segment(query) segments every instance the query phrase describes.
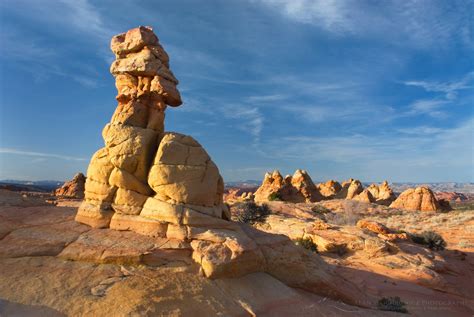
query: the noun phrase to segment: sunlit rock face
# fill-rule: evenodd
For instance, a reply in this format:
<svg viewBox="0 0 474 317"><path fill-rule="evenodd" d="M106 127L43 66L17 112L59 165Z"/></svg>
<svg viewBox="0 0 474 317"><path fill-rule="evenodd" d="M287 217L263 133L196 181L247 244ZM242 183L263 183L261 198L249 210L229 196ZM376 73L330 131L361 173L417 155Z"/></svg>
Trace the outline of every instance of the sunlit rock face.
<svg viewBox="0 0 474 317"><path fill-rule="evenodd" d="M436 198L435 194L427 187L419 187L415 188L410 188L401 193L395 201L393 201L390 205L391 208L397 208L409 210L432 211L440 211L445 209L449 209L449 203L445 206L441 205L439 201Z"/></svg>

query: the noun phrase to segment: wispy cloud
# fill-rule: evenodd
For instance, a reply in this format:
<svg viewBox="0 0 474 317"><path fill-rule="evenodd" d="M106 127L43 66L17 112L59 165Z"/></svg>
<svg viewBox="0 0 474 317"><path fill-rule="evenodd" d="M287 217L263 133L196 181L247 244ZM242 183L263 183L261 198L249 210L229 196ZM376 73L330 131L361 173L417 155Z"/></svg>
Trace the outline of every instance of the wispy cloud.
<svg viewBox="0 0 474 317"><path fill-rule="evenodd" d="M474 161L474 136L472 132L474 128L474 119L472 118L452 128L434 129L424 127L414 131L407 130L401 135L396 136L382 132L375 134L358 134L317 137L311 136L289 136L267 144L263 151L272 159L278 158L289 161L296 162L301 165L308 164L316 167L324 162L333 162L342 167L349 166L352 174L357 176L362 175L367 178L377 179L388 178L394 180L408 181L412 179L423 179L428 180L432 177L437 177L437 169L444 168L448 161L450 166L456 169L450 179L474 179L472 168ZM325 171L318 171L325 177L335 177ZM342 177L350 177L348 173ZM418 150L423 147L423 151Z"/></svg>
<svg viewBox="0 0 474 317"><path fill-rule="evenodd" d="M258 108L246 106L241 104L235 104L231 105L224 106L219 110L226 118L231 119L238 119L238 128L243 131L248 132L253 136L254 140L254 145L258 144L260 140L260 135L262 131L263 127L264 119L263 115Z"/></svg>
<svg viewBox="0 0 474 317"><path fill-rule="evenodd" d="M55 154L51 153L47 153L28 151L21 150L10 148L0 148L0 153L9 154L28 156L38 157L43 158L53 158L65 160L78 161L87 161L87 159L79 157L75 157L71 156Z"/></svg>
<svg viewBox="0 0 474 317"><path fill-rule="evenodd" d="M474 72L470 72L461 79L457 81L448 82L428 81L407 81L403 82L405 85L410 86L420 87L429 92L440 92L444 93L446 98L451 100L457 98L458 91L466 89L473 88L472 82L474 79Z"/></svg>
<svg viewBox="0 0 474 317"><path fill-rule="evenodd" d="M409 111L401 115L407 116L423 114L426 114L432 117L438 118L443 117L445 113L439 110L441 107L449 103L448 101L444 100L430 99L425 100L418 100L409 105Z"/></svg>
<svg viewBox="0 0 474 317"><path fill-rule="evenodd" d="M87 0L60 0L59 2L65 4L65 10L61 11L63 21L72 26L82 33L85 33L98 38L100 40L108 40L111 35L113 35L113 31L107 26L103 20L103 18L98 9ZM58 15L58 12L54 13Z"/></svg>
<svg viewBox="0 0 474 317"><path fill-rule="evenodd" d="M394 44L422 47L436 46L441 47L445 44L456 40L471 46L472 42L472 35L470 27L470 13L472 9L472 1L442 1L434 0L429 2L425 1L408 0L403 2L392 0L380 2L351 0L342 1L334 0L260 0L264 5L280 12L289 19L298 22L312 25L339 37L351 36L377 38L381 38Z"/></svg>

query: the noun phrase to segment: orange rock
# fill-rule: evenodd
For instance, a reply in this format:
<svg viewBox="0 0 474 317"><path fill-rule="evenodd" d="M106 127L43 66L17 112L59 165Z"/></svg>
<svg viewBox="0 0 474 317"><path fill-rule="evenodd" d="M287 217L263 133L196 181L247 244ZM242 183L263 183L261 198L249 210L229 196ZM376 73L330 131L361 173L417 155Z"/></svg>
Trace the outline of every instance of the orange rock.
<svg viewBox="0 0 474 317"><path fill-rule="evenodd" d="M387 227L380 223L374 221L370 221L362 219L357 222L357 227L369 230L375 233L382 234L386 235L390 233L390 231Z"/></svg>
<svg viewBox="0 0 474 317"><path fill-rule="evenodd" d="M325 183L321 183L317 185L317 187L322 196L326 197L327 198L333 198L342 188L341 184L338 182L333 180L329 180Z"/></svg>
<svg viewBox="0 0 474 317"><path fill-rule="evenodd" d="M390 205L391 208L397 208L409 210L432 211L438 211L443 210L439 203L434 194L428 187L418 187L416 188L410 188L401 193L399 197L393 202Z"/></svg>
<svg viewBox="0 0 474 317"><path fill-rule="evenodd" d="M384 181L381 185L377 186L376 184L371 184L367 189L369 190L373 197L375 203L383 205L388 205L395 200L395 195L392 190L387 181Z"/></svg>
<svg viewBox="0 0 474 317"><path fill-rule="evenodd" d="M371 193L368 189L364 189L360 194L356 195L353 199L356 200L363 202L370 203L374 202L375 200Z"/></svg>
<svg viewBox="0 0 474 317"><path fill-rule="evenodd" d="M293 176L287 175L284 179L279 171L275 170L272 174L266 173L261 186L257 190L254 195L257 202L263 202L271 200L273 195L275 199L291 202L313 202L321 200L322 196L317 189L308 173L303 170L296 170Z"/></svg>
<svg viewBox="0 0 474 317"><path fill-rule="evenodd" d="M81 173L77 173L71 181L66 182L59 188L55 190L55 196L59 196L69 198L76 198L80 199L84 198L85 182L86 180L85 176Z"/></svg>

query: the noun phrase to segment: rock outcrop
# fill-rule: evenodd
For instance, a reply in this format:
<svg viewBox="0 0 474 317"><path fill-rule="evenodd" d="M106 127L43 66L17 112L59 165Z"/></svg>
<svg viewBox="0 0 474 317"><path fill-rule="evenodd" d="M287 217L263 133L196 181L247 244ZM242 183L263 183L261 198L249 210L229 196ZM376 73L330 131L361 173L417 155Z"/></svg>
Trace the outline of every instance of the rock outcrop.
<svg viewBox="0 0 474 317"><path fill-rule="evenodd" d="M117 230L128 230L154 237L168 238L181 248L192 251L192 258L200 264L204 275L211 277L240 275L260 270L265 260L259 248L237 225L225 220L230 218L227 208L223 203L224 184L218 169L202 146L192 137L176 133L164 133L164 112L167 105L178 106L182 103L176 86L178 82L169 69L169 58L150 27L140 27L114 37L110 47L117 56L110 69L116 80L118 106L111 120L102 131L106 146L95 153L89 165L85 190L85 198L76 215L76 221L98 228L109 228Z"/></svg>
<svg viewBox="0 0 474 317"><path fill-rule="evenodd" d="M81 173L77 173L73 178L73 179L64 183L60 188L56 189L54 193L56 197L57 196L67 198L71 198L80 199L84 198L84 194L86 177Z"/></svg>
<svg viewBox="0 0 474 317"><path fill-rule="evenodd" d="M441 206L439 202L433 192L427 187L418 187L416 188L410 188L401 193L399 197L394 201L390 205L391 208L397 208L409 210L430 211L440 211L448 207L446 206Z"/></svg>
<svg viewBox="0 0 474 317"><path fill-rule="evenodd" d="M317 185L317 189L318 189L321 195L327 199L331 199L335 197L335 196L342 188L341 184L339 182L332 180L328 180L328 181L324 183L320 183Z"/></svg>
<svg viewBox="0 0 474 317"><path fill-rule="evenodd" d="M371 192L366 188L359 194L353 197L354 200L357 200L363 202L369 203L373 203L375 200L375 199Z"/></svg>
<svg viewBox="0 0 474 317"><path fill-rule="evenodd" d="M298 203L299 202L312 202L319 201L323 198L314 184L308 173L304 170L297 169L293 176L288 175L283 178L279 171L275 170L272 174L266 173L261 186L257 190L254 195L255 202L263 202L271 200L279 200Z"/></svg>
<svg viewBox="0 0 474 317"><path fill-rule="evenodd" d="M390 205L396 198L394 193L387 181L385 181L380 185L372 184L366 189L370 192L374 199L374 202L378 204L385 205Z"/></svg>
<svg viewBox="0 0 474 317"><path fill-rule="evenodd" d="M168 57L150 27L140 27L114 37L110 46L118 58L112 64L111 71L116 80L118 106L111 120L103 130L105 146L94 154L89 165L85 189L85 198L76 215L75 221L94 227L76 239L62 244L63 249L58 256L66 260L138 265L152 265L170 261L184 262L198 268L200 274L211 279L243 276L257 272L266 272L288 285L351 302L361 299L362 294L349 283L338 278L321 258L312 255L295 245L287 237L260 232L246 224L231 222L229 210L223 202L224 183L218 169L202 146L192 137L176 133L164 132L164 112L167 105L178 106L181 102L176 86L178 82L169 69ZM285 184L301 200L314 200L317 192L315 186L305 171L297 171L294 176L285 180L275 175L275 188ZM136 238L137 233L146 238ZM100 231L94 228L108 228Z"/></svg>

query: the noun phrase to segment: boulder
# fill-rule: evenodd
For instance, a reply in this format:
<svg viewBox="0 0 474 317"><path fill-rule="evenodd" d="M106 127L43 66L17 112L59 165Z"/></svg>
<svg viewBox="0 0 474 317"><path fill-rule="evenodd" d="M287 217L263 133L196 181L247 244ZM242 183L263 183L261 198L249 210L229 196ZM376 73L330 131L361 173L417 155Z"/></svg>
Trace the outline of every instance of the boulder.
<svg viewBox="0 0 474 317"><path fill-rule="evenodd" d="M426 187L418 187L416 188L410 188L401 193L399 197L393 202L390 205L391 208L397 208L409 210L430 211L439 211L444 210L440 204L433 193L430 188Z"/></svg>

